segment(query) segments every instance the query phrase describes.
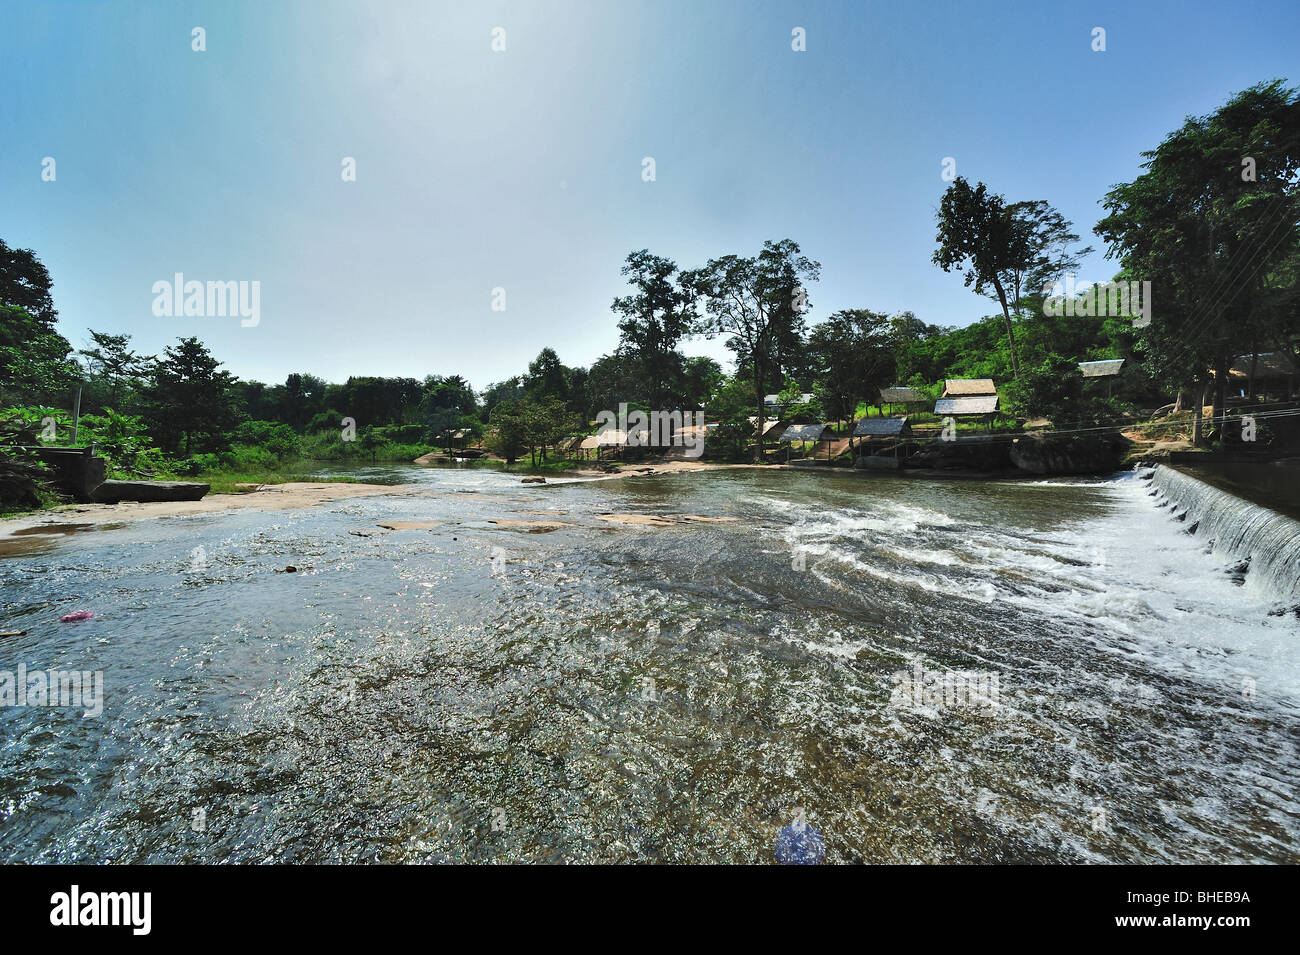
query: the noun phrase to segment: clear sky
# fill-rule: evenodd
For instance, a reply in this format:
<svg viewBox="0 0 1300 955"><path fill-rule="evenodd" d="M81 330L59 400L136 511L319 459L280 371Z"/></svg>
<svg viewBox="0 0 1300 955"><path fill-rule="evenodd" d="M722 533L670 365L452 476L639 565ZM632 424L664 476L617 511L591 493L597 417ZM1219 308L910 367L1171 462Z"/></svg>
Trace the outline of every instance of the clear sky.
<svg viewBox="0 0 1300 955"><path fill-rule="evenodd" d="M569 365L586 365L617 344L609 302L625 288L617 271L628 251L644 247L691 267L722 253L756 254L764 239L794 238L824 269L810 295L813 322L840 308L911 309L927 323L963 325L996 308L931 264L943 159L1012 200L1048 199L1089 239L1106 189L1139 173L1140 156L1189 115L1210 112L1236 90L1278 77L1300 84L1300 2L1076 2L750 3L688 0L485 3L383 2L2 2L0 19L0 239L35 250L51 271L63 334L80 347L87 327L131 333L139 350L155 354L180 335L199 335L238 376L275 382L303 370L340 382L350 374L464 374L477 388L519 372L547 344ZM245 329L237 318L155 317L152 286L179 271L188 279L261 282L261 324ZM1081 279L1107 279L1115 269L1097 253L1081 268ZM356 182L341 179L343 157L356 158ZM1092 51L1092 29L1106 29L1106 52ZM206 52L192 51L192 28L206 30ZM792 51L793 28L806 30L806 52ZM493 288L506 289L506 311L491 309ZM505 29L505 52L492 51L493 28ZM643 157L654 157L656 180L642 180ZM55 158L56 180L42 180L43 158ZM686 349L724 357L718 342Z"/></svg>

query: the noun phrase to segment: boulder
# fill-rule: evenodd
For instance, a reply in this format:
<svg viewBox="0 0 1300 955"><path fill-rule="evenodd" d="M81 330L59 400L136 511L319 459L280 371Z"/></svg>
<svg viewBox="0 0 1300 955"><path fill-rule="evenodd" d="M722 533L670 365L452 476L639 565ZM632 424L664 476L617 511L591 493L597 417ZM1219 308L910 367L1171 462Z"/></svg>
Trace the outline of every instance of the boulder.
<svg viewBox="0 0 1300 955"><path fill-rule="evenodd" d="M1011 469L1008 441L999 436L985 435L979 436L959 437L952 441L938 440L932 441L908 460L909 466L929 467L941 470L957 469L991 472L1003 471Z"/></svg>
<svg viewBox="0 0 1300 955"><path fill-rule="evenodd" d="M97 486L91 496L93 502L113 504L125 501L148 502L194 501L200 499L210 491L210 484L200 482L136 481L106 480Z"/></svg>
<svg viewBox="0 0 1300 955"><path fill-rule="evenodd" d="M1069 435L1035 434L1019 436L1011 445L1010 453L1012 461L1020 470L1039 475L1107 474L1120 469L1131 442L1117 434Z"/></svg>

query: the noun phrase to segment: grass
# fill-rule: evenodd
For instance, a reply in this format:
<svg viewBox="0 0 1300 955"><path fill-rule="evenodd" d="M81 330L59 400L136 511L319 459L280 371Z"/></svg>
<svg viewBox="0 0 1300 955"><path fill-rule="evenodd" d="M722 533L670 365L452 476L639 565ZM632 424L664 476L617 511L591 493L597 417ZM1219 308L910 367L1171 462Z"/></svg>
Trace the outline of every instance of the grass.
<svg viewBox="0 0 1300 955"><path fill-rule="evenodd" d="M300 470L295 470L293 466L300 466L303 462L293 462L285 466L264 468L229 470L219 469L203 471L193 476L160 475L159 479L206 483L210 485L210 494L235 494L248 492L251 488L238 485L278 484L294 482L327 483L363 483L353 476L324 476Z"/></svg>

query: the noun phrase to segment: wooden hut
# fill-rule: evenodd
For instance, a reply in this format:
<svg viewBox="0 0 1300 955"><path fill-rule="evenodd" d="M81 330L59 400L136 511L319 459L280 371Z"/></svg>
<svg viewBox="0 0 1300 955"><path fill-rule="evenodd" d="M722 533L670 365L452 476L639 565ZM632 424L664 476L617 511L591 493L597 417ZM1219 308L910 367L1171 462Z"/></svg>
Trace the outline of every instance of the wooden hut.
<svg viewBox="0 0 1300 955"><path fill-rule="evenodd" d="M786 445L786 458L788 462L793 445L798 444L802 447L810 442L814 445L812 453L814 458L820 445L824 444L829 445L834 435L833 431L827 424L795 424L787 427L780 437L780 443Z"/></svg>
<svg viewBox="0 0 1300 955"><path fill-rule="evenodd" d="M945 381L945 387L942 396L935 402L934 415L942 417L982 417L991 432L993 418L999 410L999 399L993 379L950 379Z"/></svg>
<svg viewBox="0 0 1300 955"><path fill-rule="evenodd" d="M874 455L877 449L886 450L892 441L894 453L894 459L898 461L901 445L911 437L911 429L906 416L900 417L864 418L858 421L851 436L854 443L851 448L855 464L860 457Z"/></svg>
<svg viewBox="0 0 1300 955"><path fill-rule="evenodd" d="M892 413L894 405L902 404L906 408L911 405L923 403L924 399L920 392L915 388L898 386L880 389L880 408L889 405Z"/></svg>

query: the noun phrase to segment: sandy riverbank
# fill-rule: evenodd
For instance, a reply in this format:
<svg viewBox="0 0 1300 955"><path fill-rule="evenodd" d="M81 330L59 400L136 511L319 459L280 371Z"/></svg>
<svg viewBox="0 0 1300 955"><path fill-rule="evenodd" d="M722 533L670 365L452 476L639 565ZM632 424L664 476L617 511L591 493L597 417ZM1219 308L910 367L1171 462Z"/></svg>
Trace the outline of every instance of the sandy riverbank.
<svg viewBox="0 0 1300 955"><path fill-rule="evenodd" d="M102 504L77 504L20 516L0 522L0 538L19 536L33 528L64 524L97 524L123 522L149 518L190 515L244 509L266 511L306 508L334 500L387 494L426 495L432 492L426 487L411 485L376 485L370 484L291 482L277 485L263 485L242 494L210 494L198 501Z"/></svg>
<svg viewBox="0 0 1300 955"><path fill-rule="evenodd" d="M275 485L262 485L239 494L210 494L197 501L103 504L76 504L36 512L0 521L0 539L22 536L36 528L63 525L95 525L144 519L220 512L241 509L268 511L308 508L334 500L391 494L425 496L440 493L424 485L385 485L350 483L287 482ZM690 461L671 461L662 463L628 466L614 474L591 470L568 472L555 478L611 479L712 470L755 467L750 464L725 464ZM785 465L763 465L771 468Z"/></svg>

